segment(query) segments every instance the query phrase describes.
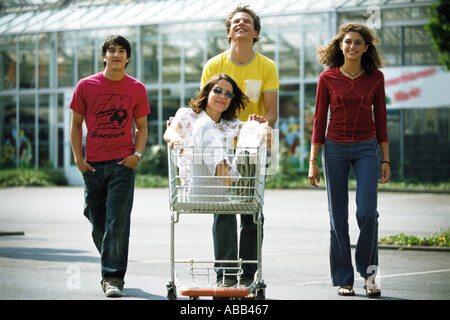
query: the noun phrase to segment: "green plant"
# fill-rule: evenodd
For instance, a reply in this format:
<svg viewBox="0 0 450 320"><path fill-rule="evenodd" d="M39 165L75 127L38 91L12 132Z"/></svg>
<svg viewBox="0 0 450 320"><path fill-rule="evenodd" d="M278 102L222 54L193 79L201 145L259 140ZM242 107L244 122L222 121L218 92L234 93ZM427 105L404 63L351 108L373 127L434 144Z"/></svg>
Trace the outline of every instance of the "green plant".
<svg viewBox="0 0 450 320"><path fill-rule="evenodd" d="M450 70L450 2L447 0L440 0L437 4L430 6L429 10L430 14L430 18L429 22L425 26L425 28L428 32L432 38L433 42L433 50L438 53L439 57L439 61L446 66L447 70Z"/></svg>
<svg viewBox="0 0 450 320"><path fill-rule="evenodd" d="M47 169L9 169L5 170L0 170L0 187L28 186L46 186L67 185L67 181L63 173L55 170Z"/></svg>
<svg viewBox="0 0 450 320"><path fill-rule="evenodd" d="M135 185L136 187L147 188L164 188L168 187L168 178L169 177L165 176L146 174L137 174L135 178Z"/></svg>
<svg viewBox="0 0 450 320"><path fill-rule="evenodd" d="M136 174L142 175L146 175L167 176L168 172L167 147L166 145L153 145L153 146L146 148L143 155L144 156L141 162L138 166L136 170Z"/></svg>
<svg viewBox="0 0 450 320"><path fill-rule="evenodd" d="M379 240L379 244L397 245L404 246L437 246L450 247L450 229L446 231L441 231L437 233L431 235L427 237L420 237L412 235L406 235L402 233L397 235L385 237Z"/></svg>

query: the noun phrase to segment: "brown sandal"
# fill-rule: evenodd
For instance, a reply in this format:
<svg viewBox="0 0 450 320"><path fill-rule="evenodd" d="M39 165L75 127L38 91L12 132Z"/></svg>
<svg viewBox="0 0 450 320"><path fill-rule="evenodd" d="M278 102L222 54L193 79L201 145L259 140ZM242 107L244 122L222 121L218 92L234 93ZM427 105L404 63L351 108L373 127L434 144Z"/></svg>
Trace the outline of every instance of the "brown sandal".
<svg viewBox="0 0 450 320"><path fill-rule="evenodd" d="M353 296L355 295L355 291L354 291L352 286L340 286L338 290L338 295L345 296ZM347 290L349 292L342 292L341 289Z"/></svg>
<svg viewBox="0 0 450 320"><path fill-rule="evenodd" d="M381 291L379 287L374 283L368 285L364 285L364 288L366 292L366 296L370 298L377 297L381 296ZM376 290L378 291L375 291Z"/></svg>

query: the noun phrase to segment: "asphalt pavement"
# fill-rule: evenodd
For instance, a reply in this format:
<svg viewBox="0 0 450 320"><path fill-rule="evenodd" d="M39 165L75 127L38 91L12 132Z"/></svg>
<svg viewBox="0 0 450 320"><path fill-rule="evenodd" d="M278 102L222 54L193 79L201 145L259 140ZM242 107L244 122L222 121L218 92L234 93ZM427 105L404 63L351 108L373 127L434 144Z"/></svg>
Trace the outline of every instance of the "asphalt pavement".
<svg viewBox="0 0 450 320"><path fill-rule="evenodd" d="M0 300L107 300L100 287L100 258L90 238L90 225L83 215L83 187L57 187L53 188L0 188ZM262 276L267 286L266 300L368 300L363 289L363 280L355 273L355 297L339 297L330 280L329 251L329 223L325 190L266 190L264 208L265 219ZM139 189L135 190L135 200L133 208L128 271L126 276L123 300L167 300L166 284L169 278L170 229L170 213L167 189ZM381 249L379 251L379 269L377 279L382 291L380 300L450 300L450 251ZM379 192L379 237L403 233L409 235L425 236L450 227L450 194ZM175 228L175 251L178 259L213 259L211 228L213 219L211 215L182 215ZM352 244L357 242L358 232L355 216L354 192L350 192L350 233ZM190 281L187 276L187 268L179 268L180 281Z"/></svg>

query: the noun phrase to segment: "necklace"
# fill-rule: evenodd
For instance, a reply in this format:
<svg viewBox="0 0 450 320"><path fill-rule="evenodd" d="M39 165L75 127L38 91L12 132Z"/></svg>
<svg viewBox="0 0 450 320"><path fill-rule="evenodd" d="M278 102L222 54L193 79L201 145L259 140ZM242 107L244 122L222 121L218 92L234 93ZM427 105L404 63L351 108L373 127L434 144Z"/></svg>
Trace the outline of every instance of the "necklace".
<svg viewBox="0 0 450 320"><path fill-rule="evenodd" d="M362 70L362 66L360 69L357 73L353 74L352 74L346 70L345 69L343 66L341 66L343 70L344 71L353 78L355 78Z"/></svg>

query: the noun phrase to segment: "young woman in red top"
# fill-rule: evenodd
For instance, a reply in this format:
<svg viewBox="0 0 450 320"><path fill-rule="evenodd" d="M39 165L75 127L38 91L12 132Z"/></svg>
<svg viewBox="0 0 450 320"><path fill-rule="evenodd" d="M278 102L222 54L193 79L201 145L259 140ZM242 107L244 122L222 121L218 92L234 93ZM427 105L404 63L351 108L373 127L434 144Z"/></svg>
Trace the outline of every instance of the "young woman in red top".
<svg viewBox="0 0 450 320"><path fill-rule="evenodd" d="M324 145L323 158L323 167L327 188L331 227L330 252L331 274L334 286L339 286L338 295L354 295L354 274L351 257L348 223L348 182L350 166L352 167L357 181L356 200L357 207L356 215L360 233L355 252L356 269L365 280L364 288L368 297L381 296L381 291L374 281L378 265L378 249L377 244L378 232L377 187L378 183L388 183L390 176L390 170L384 83L384 76L378 69L383 66L384 62L375 45L379 42L368 27L358 23L349 23L339 27L338 34L328 46L317 48L318 60L329 68L320 75L317 90L314 124L308 176L310 184L317 187L320 180L320 173L317 160L321 146ZM379 148L381 152L381 179L379 168Z"/></svg>

